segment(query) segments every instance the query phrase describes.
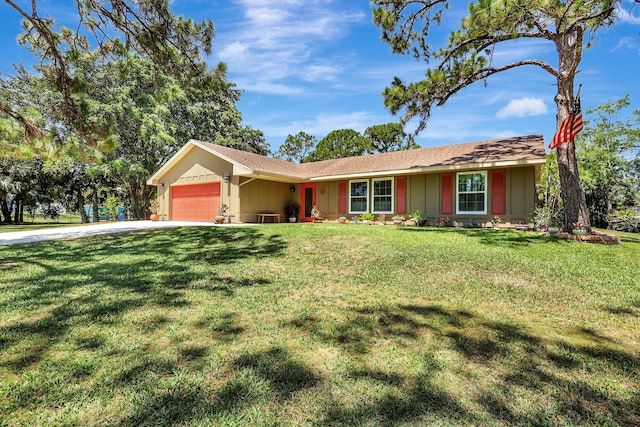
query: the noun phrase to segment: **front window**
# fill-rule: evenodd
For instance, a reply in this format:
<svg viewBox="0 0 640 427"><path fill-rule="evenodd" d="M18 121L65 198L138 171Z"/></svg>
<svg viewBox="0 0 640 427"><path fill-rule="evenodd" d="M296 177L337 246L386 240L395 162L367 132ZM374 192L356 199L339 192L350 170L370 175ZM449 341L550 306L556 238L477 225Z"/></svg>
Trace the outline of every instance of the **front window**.
<svg viewBox="0 0 640 427"><path fill-rule="evenodd" d="M392 178L373 179L373 213L393 213L393 196L394 190L393 192L394 183Z"/></svg>
<svg viewBox="0 0 640 427"><path fill-rule="evenodd" d="M457 214L486 214L486 172L466 172L457 174Z"/></svg>
<svg viewBox="0 0 640 427"><path fill-rule="evenodd" d="M368 212L368 207L369 203L368 196L368 180L357 180L349 182L349 213L363 213Z"/></svg>

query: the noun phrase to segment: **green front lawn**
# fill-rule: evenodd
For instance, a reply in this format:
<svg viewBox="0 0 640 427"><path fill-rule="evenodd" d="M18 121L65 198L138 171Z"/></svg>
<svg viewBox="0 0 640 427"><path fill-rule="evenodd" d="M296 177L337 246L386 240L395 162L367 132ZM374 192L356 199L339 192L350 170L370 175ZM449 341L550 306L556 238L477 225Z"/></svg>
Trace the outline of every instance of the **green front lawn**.
<svg viewBox="0 0 640 427"><path fill-rule="evenodd" d="M229 228L211 227L169 229L0 248L0 425L427 425L431 424L506 425L632 425L640 423L640 243L630 240L619 246L571 243L522 232L327 224L283 224L270 226Z"/></svg>

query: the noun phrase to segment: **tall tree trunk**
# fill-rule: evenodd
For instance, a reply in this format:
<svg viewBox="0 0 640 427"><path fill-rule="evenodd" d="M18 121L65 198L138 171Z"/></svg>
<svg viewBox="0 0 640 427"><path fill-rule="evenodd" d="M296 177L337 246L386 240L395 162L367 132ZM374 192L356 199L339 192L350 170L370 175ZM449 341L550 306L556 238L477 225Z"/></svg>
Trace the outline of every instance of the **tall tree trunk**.
<svg viewBox="0 0 640 427"><path fill-rule="evenodd" d="M16 224L19 224L20 222L20 217L19 212L20 214L20 208L21 204L22 204L20 200L14 199L14 208L15 206L14 213L14 218L13 222Z"/></svg>
<svg viewBox="0 0 640 427"><path fill-rule="evenodd" d="M85 199L82 190L78 189L76 192L76 201L78 207L79 207L81 219L81 223L85 224L90 222L89 219L87 212L85 209Z"/></svg>
<svg viewBox="0 0 640 427"><path fill-rule="evenodd" d="M19 208L17 213L18 217L18 223L23 224L24 222L24 210L25 204L24 206L24 201L21 201L19 204Z"/></svg>
<svg viewBox="0 0 640 427"><path fill-rule="evenodd" d="M100 221L99 209L98 198L98 190L96 186L95 185L92 189L92 210L93 222L97 222L96 223Z"/></svg>
<svg viewBox="0 0 640 427"><path fill-rule="evenodd" d="M564 229L570 232L575 222L590 224L589 215L584 191L582 187L579 174L575 143L570 141L562 144L557 148L557 158L561 195L564 207ZM569 114L574 100L574 81L578 66L581 60L583 33L582 28L578 28L573 31L561 34L556 41L559 58L559 64L557 81L558 87L558 93L555 99L557 106L557 130L563 121Z"/></svg>
<svg viewBox="0 0 640 427"><path fill-rule="evenodd" d="M4 196L0 194L0 211L2 215L3 219L2 220L3 223L11 223L11 211L5 197Z"/></svg>

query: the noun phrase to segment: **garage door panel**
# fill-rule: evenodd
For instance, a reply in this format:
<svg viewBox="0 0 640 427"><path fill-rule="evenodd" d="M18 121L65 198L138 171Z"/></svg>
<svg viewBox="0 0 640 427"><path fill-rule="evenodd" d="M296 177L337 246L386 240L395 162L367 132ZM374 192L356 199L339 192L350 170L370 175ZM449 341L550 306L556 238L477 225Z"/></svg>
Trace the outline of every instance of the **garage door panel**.
<svg viewBox="0 0 640 427"><path fill-rule="evenodd" d="M212 221L217 214L220 203L220 182L215 183L200 184L177 186L171 187L171 220L194 221Z"/></svg>

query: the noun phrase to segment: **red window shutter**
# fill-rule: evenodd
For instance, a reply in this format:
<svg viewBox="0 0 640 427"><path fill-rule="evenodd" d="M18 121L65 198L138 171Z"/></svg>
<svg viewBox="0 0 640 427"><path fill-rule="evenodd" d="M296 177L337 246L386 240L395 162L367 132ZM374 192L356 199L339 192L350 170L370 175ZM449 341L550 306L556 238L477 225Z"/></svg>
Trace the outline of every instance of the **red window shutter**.
<svg viewBox="0 0 640 427"><path fill-rule="evenodd" d="M501 215L505 214L505 170L496 170L492 172L492 179L491 202L491 213L494 215Z"/></svg>
<svg viewBox="0 0 640 427"><path fill-rule="evenodd" d="M396 213L401 214L406 214L406 177L396 177Z"/></svg>
<svg viewBox="0 0 640 427"><path fill-rule="evenodd" d="M452 214L453 198L453 174L443 174L441 177L441 214Z"/></svg>
<svg viewBox="0 0 640 427"><path fill-rule="evenodd" d="M338 209L338 213L341 214L346 214L347 210L347 182L345 181L340 181L339 184Z"/></svg>

